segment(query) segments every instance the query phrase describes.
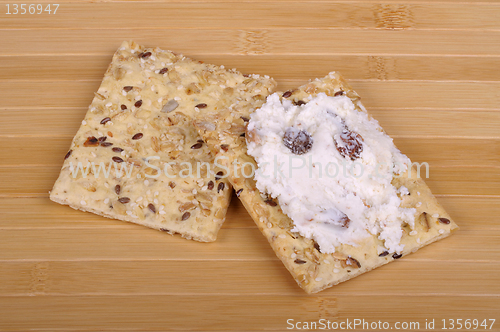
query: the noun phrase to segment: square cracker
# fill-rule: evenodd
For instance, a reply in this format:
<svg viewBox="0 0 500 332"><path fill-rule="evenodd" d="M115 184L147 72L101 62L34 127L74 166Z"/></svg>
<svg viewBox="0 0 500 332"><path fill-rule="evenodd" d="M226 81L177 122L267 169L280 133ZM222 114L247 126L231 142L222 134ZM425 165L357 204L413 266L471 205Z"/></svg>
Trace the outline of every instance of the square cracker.
<svg viewBox="0 0 500 332"><path fill-rule="evenodd" d="M228 181L220 176L220 169L213 166L213 156L192 125L192 118L197 115L227 107L239 99L246 99L255 95L260 85L274 86L274 81L268 77L245 76L234 70L227 70L220 66L205 64L174 53L156 48L147 48L132 42L124 42L114 55L112 61L65 158L60 175L51 192L49 199L76 209L139 224L170 233L179 233L186 238L205 242L214 241L221 226L224 221L232 190ZM78 162L85 168L92 163L96 166L85 175L78 167ZM103 175L103 168L98 175L99 164L112 171L107 175ZM123 169L122 175L116 172Z"/></svg>
<svg viewBox="0 0 500 332"><path fill-rule="evenodd" d="M222 165L233 171L229 173L229 178L240 199L261 231L267 239L275 252L301 288L308 293L315 293L409 254L428 244L448 236L457 226L439 204L424 181L414 175L411 179L404 174L399 178L394 178L392 183L398 188L403 184L411 193L402 198L402 207L413 207L417 209L414 233L408 226L404 227L401 243L405 245L401 255L387 252L376 235L370 236L358 246L344 245L336 247L336 252L332 254L321 253L317 244L313 241L291 231L293 227L291 219L283 213L278 203L259 192L253 178L247 176L251 173L250 164L257 168L255 160L246 153L246 141L241 135L226 132L221 128L243 124L257 107L265 102L260 100L259 105L252 103L241 103L229 109L216 112L195 120L195 126L216 157L220 159ZM338 73L333 72L322 79L317 79L295 90L286 92L281 98L287 98L295 102L306 101L322 92L332 97L341 91L351 99L359 112L366 112L359 97ZM246 133L246 139L252 140L252 133Z"/></svg>

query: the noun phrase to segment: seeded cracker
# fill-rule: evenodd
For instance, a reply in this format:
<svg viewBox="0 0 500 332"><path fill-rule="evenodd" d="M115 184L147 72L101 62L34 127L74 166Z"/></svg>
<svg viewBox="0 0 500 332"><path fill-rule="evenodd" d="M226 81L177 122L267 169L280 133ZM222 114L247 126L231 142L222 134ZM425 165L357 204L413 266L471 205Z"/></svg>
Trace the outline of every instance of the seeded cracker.
<svg viewBox="0 0 500 332"><path fill-rule="evenodd" d="M211 153L192 125L192 117L226 108L237 100L261 94L263 99L269 91L259 88L262 84L274 88L274 80L256 75L246 77L236 71L202 63L168 51L144 47L132 42L124 42L115 54L113 59L65 158L61 172L50 195L51 200L84 211L92 212L103 216L132 222L170 233L179 233L186 238L205 242L214 241L225 217L232 190L222 170L214 167ZM79 162L86 169L91 162L97 167L86 175L77 168ZM99 164L112 171L105 178L102 168L98 175Z"/></svg>
<svg viewBox="0 0 500 332"><path fill-rule="evenodd" d="M308 293L315 293L409 254L428 244L448 236L457 226L436 200L423 180L414 176L411 180L405 174L399 178L393 178L392 183L397 189L404 185L408 190L409 194L401 194L401 208L416 208L414 231L407 226L402 227L403 234L400 243L405 245L401 253L385 251L383 242L374 235L367 238L356 247L344 244L335 247L335 252L331 254L322 253L320 247L316 242L291 231L293 227L291 219L284 214L278 202L259 192L254 179L242 175L250 173L250 167L241 165L250 164L257 168L255 160L248 155L243 131L235 133L226 132L223 128L242 125L250 119L250 114L265 102L261 100L258 105L254 102L240 103L226 110L220 110L196 119L195 126L214 154L227 157L223 164L231 169L230 180L238 196L263 234L268 240L277 255L299 285ZM329 96L347 95L355 105L356 111L366 112L360 101L359 97L338 73L333 72L322 79L318 79L297 89L280 94L280 99L289 99L296 105L302 105L322 92ZM285 132L282 143L297 155L307 153L311 143L307 133L299 131ZM348 133L343 137L353 145L340 145L336 147L345 158L355 159L362 152L356 143L363 139L355 133ZM250 143L260 139L253 131L246 131L246 138ZM348 226L348 220L343 226ZM233 171L234 164L238 165Z"/></svg>

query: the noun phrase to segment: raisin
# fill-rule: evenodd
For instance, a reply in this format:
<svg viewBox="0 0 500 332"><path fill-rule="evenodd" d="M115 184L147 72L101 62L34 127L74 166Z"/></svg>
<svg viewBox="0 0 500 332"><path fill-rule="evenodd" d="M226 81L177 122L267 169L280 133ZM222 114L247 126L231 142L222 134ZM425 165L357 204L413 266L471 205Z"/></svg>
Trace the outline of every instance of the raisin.
<svg viewBox="0 0 500 332"><path fill-rule="evenodd" d="M283 138L283 142L286 147L290 149L292 153L299 155L306 153L312 148L313 142L312 136L308 132L304 130L299 130L292 127L286 128L285 134Z"/></svg>
<svg viewBox="0 0 500 332"><path fill-rule="evenodd" d="M352 160L359 158L363 150L363 144L362 146L363 138L359 134L349 130L346 126L343 130L339 137L341 143L335 139L335 145L340 154L345 158L349 158Z"/></svg>

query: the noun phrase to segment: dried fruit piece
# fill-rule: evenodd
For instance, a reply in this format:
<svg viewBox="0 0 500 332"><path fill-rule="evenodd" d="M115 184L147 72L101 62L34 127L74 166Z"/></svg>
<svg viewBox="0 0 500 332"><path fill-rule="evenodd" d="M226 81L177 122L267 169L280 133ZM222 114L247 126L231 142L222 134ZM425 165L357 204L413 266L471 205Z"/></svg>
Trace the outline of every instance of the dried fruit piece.
<svg viewBox="0 0 500 332"><path fill-rule="evenodd" d="M283 138L283 142L286 147L290 149L292 153L299 155L306 153L312 148L313 142L312 136L308 132L304 130L299 130L293 127L286 128L285 134Z"/></svg>
<svg viewBox="0 0 500 332"><path fill-rule="evenodd" d="M105 124L110 121L112 120L110 119L112 118L107 117L103 118L100 122L100 124L104 125Z"/></svg>
<svg viewBox="0 0 500 332"><path fill-rule="evenodd" d="M171 99L164 105L161 111L162 112L167 113L171 112L176 109L179 105L177 101L173 99Z"/></svg>
<svg viewBox="0 0 500 332"><path fill-rule="evenodd" d="M65 156L64 158L65 160L69 158L71 155L73 150L69 150Z"/></svg>
<svg viewBox="0 0 500 332"><path fill-rule="evenodd" d="M182 215L181 220L182 221L184 221L190 218L191 215L190 212L186 212Z"/></svg>
<svg viewBox="0 0 500 332"><path fill-rule="evenodd" d="M169 183L169 187L173 189L177 186L176 185L174 182L170 181Z"/></svg>
<svg viewBox="0 0 500 332"><path fill-rule="evenodd" d="M443 223L444 224L450 224L451 221L449 219L445 218L438 218L439 222Z"/></svg>
<svg viewBox="0 0 500 332"><path fill-rule="evenodd" d="M86 141L83 143L84 147L94 147L99 145L99 142L97 138L93 136L89 137L88 137Z"/></svg>
<svg viewBox="0 0 500 332"><path fill-rule="evenodd" d="M130 202L130 198L126 197L121 197L123 198L119 198L118 201L123 204L129 203Z"/></svg>
<svg viewBox="0 0 500 332"><path fill-rule="evenodd" d="M359 134L349 130L345 125L342 132L339 136L340 142L335 138L335 145L340 154L345 158L348 158L352 160L359 158L363 150L363 144L362 146L363 138Z"/></svg>

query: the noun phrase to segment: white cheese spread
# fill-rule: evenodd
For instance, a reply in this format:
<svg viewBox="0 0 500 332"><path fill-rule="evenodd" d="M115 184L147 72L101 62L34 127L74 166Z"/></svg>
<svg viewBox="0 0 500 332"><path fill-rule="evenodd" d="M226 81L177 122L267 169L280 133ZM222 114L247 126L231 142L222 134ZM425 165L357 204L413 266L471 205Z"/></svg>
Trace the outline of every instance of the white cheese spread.
<svg viewBox="0 0 500 332"><path fill-rule="evenodd" d="M400 243L403 223L408 223L413 230L415 208L400 208L401 200L400 195L405 194L406 188L395 188L391 183L393 176L404 172L411 161L395 147L391 138L383 132L377 121L369 118L367 113L358 111L347 96L331 97L321 93L299 107L288 100L281 101L277 93L269 96L266 103L252 114L247 130L255 140L247 137L248 153L256 159L258 167L255 178L259 191L277 199L283 212L292 219L295 227L291 230L314 240L319 244L322 252L331 253L335 251L335 247L342 244L356 245L370 234L377 235L389 251L400 253L404 248Z"/></svg>

